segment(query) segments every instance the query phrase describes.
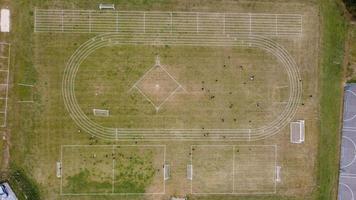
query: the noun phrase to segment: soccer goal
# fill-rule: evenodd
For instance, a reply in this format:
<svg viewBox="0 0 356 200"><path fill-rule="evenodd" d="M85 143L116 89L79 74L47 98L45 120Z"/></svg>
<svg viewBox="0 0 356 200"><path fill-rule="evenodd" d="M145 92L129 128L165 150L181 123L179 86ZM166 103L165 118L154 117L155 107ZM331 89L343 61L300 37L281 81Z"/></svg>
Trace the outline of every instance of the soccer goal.
<svg viewBox="0 0 356 200"><path fill-rule="evenodd" d="M281 182L281 175L280 177L281 170L281 166L276 166L276 182Z"/></svg>
<svg viewBox="0 0 356 200"><path fill-rule="evenodd" d="M104 117L108 117L109 115L109 110L97 109L93 109L93 112L94 116Z"/></svg>
<svg viewBox="0 0 356 200"><path fill-rule="evenodd" d="M166 165L168 164L164 165L164 180L166 180L170 179L170 165Z"/></svg>
<svg viewBox="0 0 356 200"><path fill-rule="evenodd" d="M300 144L298 143L303 143L305 139L305 121L303 120L299 120L295 122L291 122L290 127L290 137L291 143Z"/></svg>
<svg viewBox="0 0 356 200"><path fill-rule="evenodd" d="M192 180L193 178L193 168L191 164L187 165L187 178L188 180Z"/></svg>
<svg viewBox="0 0 356 200"><path fill-rule="evenodd" d="M99 9L102 10L108 9L111 10L115 10L115 5L114 4L100 3L99 5Z"/></svg>
<svg viewBox="0 0 356 200"><path fill-rule="evenodd" d="M61 168L61 162L58 161L56 164L56 174L57 178L61 178L62 175L61 170L62 166Z"/></svg>

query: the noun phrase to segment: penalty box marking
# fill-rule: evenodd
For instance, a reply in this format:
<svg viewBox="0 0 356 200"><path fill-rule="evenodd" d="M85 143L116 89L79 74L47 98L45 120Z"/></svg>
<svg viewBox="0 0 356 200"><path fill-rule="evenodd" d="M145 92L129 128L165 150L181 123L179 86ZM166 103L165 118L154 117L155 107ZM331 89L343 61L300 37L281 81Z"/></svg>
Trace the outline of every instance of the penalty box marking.
<svg viewBox="0 0 356 200"><path fill-rule="evenodd" d="M277 182L276 178L277 174L277 145L191 145L190 154L190 163L192 166L192 180L190 180L191 184L190 185L190 193L196 195L215 195L213 194L220 195L245 195L257 194L255 195L264 194L276 194L276 190ZM233 161L232 163L233 167L232 172L233 184L232 182L233 188L231 193L199 193L193 192L194 168L195 169L196 169L193 164L193 147L200 147L198 146L213 147L231 147L233 151ZM273 191L267 192L235 192L235 151L236 147L273 147L274 149L273 154L274 152L274 159L273 163L274 165L273 186Z"/></svg>
<svg viewBox="0 0 356 200"><path fill-rule="evenodd" d="M120 146L121 147L158 147L163 148L163 161L162 165L166 164L166 145L61 145L60 156L60 161L61 165L60 172L61 175L60 180L60 195L65 196L86 196L107 195L141 195L145 194L152 195L164 195L166 192L166 188L164 176L164 170L162 170L162 174L163 192L151 193L116 193L114 192L115 170L115 163L116 165L115 159L112 159L112 189L111 187L112 192L96 193L64 193L63 190L63 176L64 178L63 169L63 149L67 147L74 147L81 148L79 147L94 148L112 148L112 152L114 152L116 147Z"/></svg>

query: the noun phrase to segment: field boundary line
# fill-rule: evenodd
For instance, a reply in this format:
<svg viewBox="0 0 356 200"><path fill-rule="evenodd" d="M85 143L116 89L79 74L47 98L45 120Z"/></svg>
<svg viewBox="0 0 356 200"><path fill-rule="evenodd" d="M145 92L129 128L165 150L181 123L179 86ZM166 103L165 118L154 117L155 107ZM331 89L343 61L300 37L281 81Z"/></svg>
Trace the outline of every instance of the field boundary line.
<svg viewBox="0 0 356 200"><path fill-rule="evenodd" d="M115 165L116 163L114 158L112 158L112 170L111 174L112 178L111 192L97 192L89 193L91 192L79 193L63 193L63 179L65 175L64 175L63 171L64 167L63 162L63 149L66 148L78 148L82 147L89 148L100 148L111 149L111 150L113 154L114 155L116 149L115 148L119 146L122 147L157 147L162 148L163 157L163 161L162 165L164 165L166 161L166 145L118 145L115 144L111 145L61 145L60 149L61 168L61 172L62 174L60 182L60 195L63 196L88 196L105 195L109 196L111 195L115 195L119 196L124 195L164 195L165 193L165 185L164 174L163 177L163 192L141 193L115 193ZM162 175L164 172L164 170L162 170Z"/></svg>
<svg viewBox="0 0 356 200"><path fill-rule="evenodd" d="M277 146L276 144L270 145L262 145L264 144L258 145L213 145L215 144L209 145L204 145L192 144L190 148L190 156L192 168L194 168L193 161L193 147L200 147L198 146L205 147L232 147L233 153L232 158L233 156L233 160L232 164L233 168L232 173L232 179L233 189L231 193L225 192L219 193L213 192L215 193L199 192L193 192L193 183L194 177L192 178L191 183L191 189L190 194L197 195L259 195L272 194L276 194L277 188L276 176L277 156ZM236 174L235 171L235 153L236 147L271 147L274 149L272 150L273 154L274 160L271 161L273 166L273 191L259 192L234 192L236 191L235 186L235 180L234 178Z"/></svg>

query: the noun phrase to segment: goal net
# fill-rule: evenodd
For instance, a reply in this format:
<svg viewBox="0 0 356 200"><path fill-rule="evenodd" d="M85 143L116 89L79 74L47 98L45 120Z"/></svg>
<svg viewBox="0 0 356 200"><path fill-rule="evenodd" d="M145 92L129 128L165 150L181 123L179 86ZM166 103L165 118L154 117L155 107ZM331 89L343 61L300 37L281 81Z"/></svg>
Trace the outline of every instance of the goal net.
<svg viewBox="0 0 356 200"><path fill-rule="evenodd" d="M290 135L291 143L300 143L304 142L305 134L305 124L304 120L299 120L295 122L291 122L290 127Z"/></svg>
<svg viewBox="0 0 356 200"><path fill-rule="evenodd" d="M168 180L170 177L170 165L164 165L164 180Z"/></svg>
<svg viewBox="0 0 356 200"><path fill-rule="evenodd" d="M192 165L187 165L187 178L188 180L192 180L193 173L193 169Z"/></svg>
<svg viewBox="0 0 356 200"><path fill-rule="evenodd" d="M279 182L281 181L280 173L281 171L281 166L276 166L276 181Z"/></svg>
<svg viewBox="0 0 356 200"><path fill-rule="evenodd" d="M109 116L109 110L97 109L93 109L93 112L94 116L107 117Z"/></svg>

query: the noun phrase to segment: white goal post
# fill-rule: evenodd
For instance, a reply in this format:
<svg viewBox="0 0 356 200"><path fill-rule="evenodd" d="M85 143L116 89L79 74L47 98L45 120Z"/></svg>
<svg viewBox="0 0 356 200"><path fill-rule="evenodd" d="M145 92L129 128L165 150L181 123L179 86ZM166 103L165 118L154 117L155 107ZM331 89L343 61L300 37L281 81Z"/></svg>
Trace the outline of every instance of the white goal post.
<svg viewBox="0 0 356 200"><path fill-rule="evenodd" d="M170 165L165 164L164 167L164 180L168 180L170 177Z"/></svg>
<svg viewBox="0 0 356 200"><path fill-rule="evenodd" d="M303 120L297 120L299 121L291 122L290 125L290 137L291 143L297 144L302 143L304 142L305 138L305 121Z"/></svg>
<svg viewBox="0 0 356 200"><path fill-rule="evenodd" d="M58 161L56 164L56 174L57 178L61 178L62 174L61 171L62 169L61 162Z"/></svg>
<svg viewBox="0 0 356 200"><path fill-rule="evenodd" d="M115 5L113 4L104 3L100 3L99 6L99 8L100 10L107 9L115 10Z"/></svg>
<svg viewBox="0 0 356 200"><path fill-rule="evenodd" d="M193 178L193 168L191 164L187 165L187 178L188 180L192 180Z"/></svg>
<svg viewBox="0 0 356 200"><path fill-rule="evenodd" d="M93 109L93 112L94 116L107 117L109 116L109 110L97 109Z"/></svg>
<svg viewBox="0 0 356 200"><path fill-rule="evenodd" d="M281 174L280 176L281 170L281 166L276 166L276 182L281 182Z"/></svg>

